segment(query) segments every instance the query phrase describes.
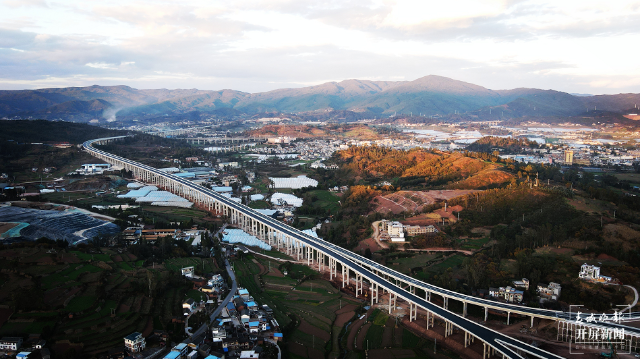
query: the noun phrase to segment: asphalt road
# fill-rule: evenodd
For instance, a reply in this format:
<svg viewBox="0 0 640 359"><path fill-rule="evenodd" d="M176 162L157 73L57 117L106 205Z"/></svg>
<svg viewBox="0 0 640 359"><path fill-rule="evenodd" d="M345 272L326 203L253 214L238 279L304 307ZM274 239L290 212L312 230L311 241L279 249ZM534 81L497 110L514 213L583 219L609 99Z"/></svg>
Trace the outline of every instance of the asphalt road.
<svg viewBox="0 0 640 359"><path fill-rule="evenodd" d="M235 275L231 267L225 259L226 264L225 266L228 273L232 281L232 285L231 289L226 297L223 301L213 313L210 317L210 323L208 324L203 324L191 337L186 339L183 343L190 343L192 338L198 337L206 331L209 327L209 324L214 321L220 314L222 310L226 306L237 291L237 283Z"/></svg>

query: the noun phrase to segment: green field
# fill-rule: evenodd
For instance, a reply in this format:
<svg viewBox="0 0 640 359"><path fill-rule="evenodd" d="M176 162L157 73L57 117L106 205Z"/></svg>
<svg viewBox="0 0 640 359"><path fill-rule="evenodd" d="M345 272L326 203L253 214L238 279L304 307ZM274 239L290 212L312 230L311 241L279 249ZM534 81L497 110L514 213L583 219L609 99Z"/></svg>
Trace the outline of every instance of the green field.
<svg viewBox="0 0 640 359"><path fill-rule="evenodd" d="M271 208L270 204L266 201L264 200L260 200L258 201L254 201L250 202L249 207L255 209L267 209Z"/></svg>
<svg viewBox="0 0 640 359"><path fill-rule="evenodd" d="M156 266L156 269L143 267L144 261L131 256L127 253L118 254L104 247L99 254L84 253L80 249L67 252L47 253L47 248L31 247L18 248L0 252L0 256L9 255L19 263L33 263L50 256L59 263L45 266L33 265L25 266L24 276L2 275L3 282L0 297L11 309L20 304L23 308L13 313L12 318L21 321L4 323L0 329L0 335L25 335L31 333L47 333L47 340L57 341L64 340L84 344L84 354L99 353L122 344L122 338L134 331L143 332L149 322L157 329L167 330L181 341L185 328L171 324L171 319L182 314L182 302L187 295L199 300L203 300L203 294L197 291L188 292L191 286L162 266ZM177 258L172 260L174 265L189 263L202 265L203 261L199 258ZM30 292L25 292L23 288L36 288L40 300L36 300ZM213 261L207 258L204 262L205 269L213 269ZM108 262L110 267L99 267L96 262ZM0 260L2 269L13 262ZM126 260L117 262L112 259L117 256ZM16 302L18 298L23 299L24 304ZM11 292L21 293L15 298Z"/></svg>
<svg viewBox="0 0 640 359"><path fill-rule="evenodd" d="M82 274L89 273L95 273L103 270L93 265L79 265L73 268L69 268L59 273L54 274L46 276L42 280L43 287L48 289L57 284L69 281L76 281Z"/></svg>
<svg viewBox="0 0 640 359"><path fill-rule="evenodd" d="M80 312L90 308L96 301L96 297L92 296L80 296L78 297L72 298L66 308L69 312Z"/></svg>
<svg viewBox="0 0 640 359"><path fill-rule="evenodd" d="M323 208L322 209L331 211L331 213L335 213L339 210L340 206L338 202L339 202L340 198L335 194L327 190L315 190L307 192L314 195L318 199L311 204L315 207Z"/></svg>
<svg viewBox="0 0 640 359"><path fill-rule="evenodd" d="M446 259L442 262L434 265L428 268L427 270L431 271L435 270L436 271L440 271L444 270L448 268L455 268L462 264L464 260L465 256L461 254L456 254Z"/></svg>
<svg viewBox="0 0 640 359"><path fill-rule="evenodd" d="M72 253L76 255L79 259L86 261L96 260L98 261L111 262L112 260L109 255L105 254L92 254L84 253L77 251L73 251L69 252Z"/></svg>
<svg viewBox="0 0 640 359"><path fill-rule="evenodd" d="M411 272L411 268L421 267L425 266L427 262L432 260L442 255L440 254L431 254L421 253L407 258L399 258L390 260L391 263L394 263L391 266L393 269L403 273L408 274Z"/></svg>
<svg viewBox="0 0 640 359"><path fill-rule="evenodd" d="M481 249L484 245L490 241L490 237L487 237L483 238L472 238L465 240L465 242L460 245L460 249L464 249L473 250Z"/></svg>

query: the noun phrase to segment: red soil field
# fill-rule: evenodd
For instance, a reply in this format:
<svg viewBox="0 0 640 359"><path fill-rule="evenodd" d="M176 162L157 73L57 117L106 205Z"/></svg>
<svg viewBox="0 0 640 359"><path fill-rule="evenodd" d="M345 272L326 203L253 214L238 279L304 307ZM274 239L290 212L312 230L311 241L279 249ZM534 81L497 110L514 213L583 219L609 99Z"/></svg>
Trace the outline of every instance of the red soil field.
<svg viewBox="0 0 640 359"><path fill-rule="evenodd" d="M348 311L350 312L345 312L338 315L334 323L334 326L342 327L354 316L355 312L353 311Z"/></svg>
<svg viewBox="0 0 640 359"><path fill-rule="evenodd" d="M476 190L433 190L429 191L400 191L382 196L375 197L372 203L375 212L386 213L390 211L397 214L403 211L408 211L419 212L425 206L464 195L476 192Z"/></svg>
<svg viewBox="0 0 640 359"><path fill-rule="evenodd" d="M330 340L330 333L329 333L318 328L308 323L304 320L301 320L301 322L298 328L300 330L305 333L312 335L314 335L318 338L321 339L326 342Z"/></svg>

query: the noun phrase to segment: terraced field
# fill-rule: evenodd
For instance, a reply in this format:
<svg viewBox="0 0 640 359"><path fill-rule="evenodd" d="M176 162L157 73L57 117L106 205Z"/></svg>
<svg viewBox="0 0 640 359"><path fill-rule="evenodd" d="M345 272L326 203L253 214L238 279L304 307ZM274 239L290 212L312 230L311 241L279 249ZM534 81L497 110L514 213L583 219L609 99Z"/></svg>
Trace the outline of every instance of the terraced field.
<svg viewBox="0 0 640 359"><path fill-rule="evenodd" d="M152 329L173 330L172 317L182 314L181 304L191 286L180 279L177 273L182 266L193 265L210 272L217 269L212 259L178 258L168 261L167 266L144 267L144 262L130 253L120 253L107 249L92 253L75 250L71 251L24 247L0 251L0 267L2 271L0 285L0 300L9 307L3 310L14 313L0 324L0 335L24 335L34 333L44 334L52 342L63 340L82 344L84 355L97 354L122 345L122 338L134 331L150 333ZM201 292L191 293L191 297L201 297ZM23 309L19 312L14 310L16 303ZM28 306L15 301L28 301Z"/></svg>
<svg viewBox="0 0 640 359"><path fill-rule="evenodd" d="M349 297L335 288L326 280L309 278L319 277L318 273L306 266L296 265L292 266L292 273L298 273L306 277L302 281L286 276L281 277L272 275L268 268L280 265L282 263L259 256L249 256L234 262L235 270L241 286L247 288L259 304L266 304L273 308L275 317L281 328L285 328L295 318L297 324L295 328L290 328L284 332L288 352L292 358L326 358L338 358L340 353L339 336L343 327L355 314L354 310L363 304L358 301Z"/></svg>

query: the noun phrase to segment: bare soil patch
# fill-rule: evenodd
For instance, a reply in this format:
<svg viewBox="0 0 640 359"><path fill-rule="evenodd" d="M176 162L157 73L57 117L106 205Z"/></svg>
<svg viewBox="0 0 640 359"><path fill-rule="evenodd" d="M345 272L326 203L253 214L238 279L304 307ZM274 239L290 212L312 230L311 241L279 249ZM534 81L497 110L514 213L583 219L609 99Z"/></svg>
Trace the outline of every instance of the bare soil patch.
<svg viewBox="0 0 640 359"><path fill-rule="evenodd" d="M262 264L254 260L255 264L259 267L260 273L261 274L265 274L267 270L265 268Z"/></svg>
<svg viewBox="0 0 640 359"><path fill-rule="evenodd" d="M598 255L596 259L606 261L619 261L618 259L609 255L602 253L599 255Z"/></svg>
<svg viewBox="0 0 640 359"><path fill-rule="evenodd" d="M620 243L625 249L630 250L637 248L638 244L640 244L640 231L634 230L627 225L614 223L612 224L608 224L604 226L603 236L607 242Z"/></svg>
<svg viewBox="0 0 640 359"><path fill-rule="evenodd" d="M366 349L366 341L365 343L366 334L368 330L372 325L372 323L366 323L362 328L358 334L357 338L357 342L358 349L363 350L361 349Z"/></svg>
<svg viewBox="0 0 640 359"><path fill-rule="evenodd" d="M4 233L12 228L16 227L18 224L19 223L14 223L0 222L0 234Z"/></svg>
<svg viewBox="0 0 640 359"><path fill-rule="evenodd" d="M354 310L349 312L345 312L340 314L339 313L333 325L335 326L342 327L355 315L355 314Z"/></svg>
<svg viewBox="0 0 640 359"><path fill-rule="evenodd" d="M382 213L387 213L390 211L397 214L403 211L409 211L418 212L422 210L425 206L440 202L464 195L477 192L476 190L431 190L429 191L400 191L375 197L373 204L376 207L374 211Z"/></svg>
<svg viewBox="0 0 640 359"><path fill-rule="evenodd" d="M368 351L369 358L374 359L386 359L393 358L398 359L409 358L413 358L416 356L413 350L409 349L402 349L397 348L393 349L373 349Z"/></svg>
<svg viewBox="0 0 640 359"><path fill-rule="evenodd" d="M114 262L122 262L123 260L121 256L119 255L115 255L111 257Z"/></svg>
<svg viewBox="0 0 640 359"><path fill-rule="evenodd" d="M130 306L123 303L119 305L117 312L118 314L122 313L127 312L130 310Z"/></svg>
<svg viewBox="0 0 640 359"><path fill-rule="evenodd" d="M364 319L358 319L352 324L352 328L350 329L349 334L347 338L347 346L348 350L353 351L354 349L354 341L358 332L360 328L364 323Z"/></svg>
<svg viewBox="0 0 640 359"><path fill-rule="evenodd" d="M143 337L148 337L153 331L153 319L150 317L149 317L146 324L145 328L142 333Z"/></svg>
<svg viewBox="0 0 640 359"><path fill-rule="evenodd" d="M316 337L321 339L325 341L325 342L330 340L330 333L327 332L310 324L304 320L301 320L301 322L298 328L300 330L305 333L312 335L315 335Z"/></svg>
<svg viewBox="0 0 640 359"><path fill-rule="evenodd" d="M304 345L292 342L291 341L288 345L288 350L293 354L306 358L307 356L307 349Z"/></svg>
<svg viewBox="0 0 640 359"><path fill-rule="evenodd" d="M537 248L536 251L538 253L551 253L563 255L572 255L574 252L574 250L570 248L566 248L548 247Z"/></svg>
<svg viewBox="0 0 640 359"><path fill-rule="evenodd" d="M269 275L277 277L285 277L279 269L272 266L268 274Z"/></svg>
<svg viewBox="0 0 640 359"><path fill-rule="evenodd" d="M54 263L54 259L50 256L43 256L39 258L38 258L37 262L40 263Z"/></svg>
<svg viewBox="0 0 640 359"><path fill-rule="evenodd" d="M336 310L336 314L340 314L351 311L354 311L358 306L354 304L350 304L346 305L343 305L341 309Z"/></svg>
<svg viewBox="0 0 640 359"><path fill-rule="evenodd" d="M498 169L494 168L488 168L479 172L472 176L466 179L453 184L448 187L450 188L487 188L492 185L505 183L510 181L514 176L508 173Z"/></svg>
<svg viewBox="0 0 640 359"><path fill-rule="evenodd" d="M385 324L385 326L382 338L382 347L388 347L392 346L393 332L395 324L395 319L391 317L390 316Z"/></svg>
<svg viewBox="0 0 640 359"><path fill-rule="evenodd" d="M314 359L324 359L325 357L323 351L319 350L320 349L309 348L309 358Z"/></svg>
<svg viewBox="0 0 640 359"><path fill-rule="evenodd" d="M58 257L58 260L66 263L80 263L81 261L76 255L69 253L60 253Z"/></svg>
<svg viewBox="0 0 640 359"><path fill-rule="evenodd" d="M0 308L0 327L7 321L13 312L13 310L8 308Z"/></svg>
<svg viewBox="0 0 640 359"><path fill-rule="evenodd" d="M444 208L442 208L435 211L433 212L437 214L442 218L446 218L450 221L454 221L453 222L457 221L457 214L454 214L454 212L459 212L463 210L463 206L457 205L455 206L447 207L446 212Z"/></svg>
<svg viewBox="0 0 640 359"><path fill-rule="evenodd" d="M380 250L383 248L372 238L368 238L359 242L359 244L354 248L354 252L365 251L368 247L372 253Z"/></svg>

